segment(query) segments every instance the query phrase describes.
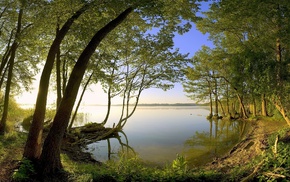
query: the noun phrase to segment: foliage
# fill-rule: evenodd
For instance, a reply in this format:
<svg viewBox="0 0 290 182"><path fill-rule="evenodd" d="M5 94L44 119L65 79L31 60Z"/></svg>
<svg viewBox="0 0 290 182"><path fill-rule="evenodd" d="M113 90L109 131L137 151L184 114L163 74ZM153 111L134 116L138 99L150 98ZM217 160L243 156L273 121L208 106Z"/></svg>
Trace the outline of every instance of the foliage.
<svg viewBox="0 0 290 182"><path fill-rule="evenodd" d="M8 120L6 127L6 133L13 132L19 123L22 119L28 117L31 113L32 111L29 109L24 109L22 108L18 105L13 97L11 97L10 100L8 111L8 116L7 120Z"/></svg>
<svg viewBox="0 0 290 182"><path fill-rule="evenodd" d="M186 173L188 169L187 162L184 156L177 154L177 156L175 160L173 160L172 167L176 172L180 174L184 174Z"/></svg>
<svg viewBox="0 0 290 182"><path fill-rule="evenodd" d="M30 175L31 176L35 174L35 171L34 166L30 160L23 158L25 159L22 159L19 169L13 173L13 180L16 181L26 181L30 179Z"/></svg>
<svg viewBox="0 0 290 182"><path fill-rule="evenodd" d="M14 161L21 160L22 156L22 150L18 150L21 149L27 137L26 134L17 132L10 132L1 137L0 135L0 166L1 164L0 168L4 168L7 167L3 165L8 165L9 163ZM9 177L7 176L6 176L7 178Z"/></svg>
<svg viewBox="0 0 290 182"><path fill-rule="evenodd" d="M23 119L21 124L26 131L29 131L29 127L30 128L33 117L33 110L31 109L22 109L22 117ZM55 110L53 109L47 109L46 112L45 117L46 115L46 121L48 121L44 124L46 124L45 127L50 124L50 120L54 117L55 114Z"/></svg>
<svg viewBox="0 0 290 182"><path fill-rule="evenodd" d="M164 167L153 167L136 156L121 155L120 160L116 161L109 161L101 166L97 165L89 164L78 164L71 161L64 155L62 155L62 161L66 170L72 174L73 180L78 181L82 180L85 181L91 181L89 180L98 181L142 181L146 182L155 181L220 181L221 174L215 172L209 171L205 172L200 170L187 170L186 164L187 162L183 156L177 155L177 158L173 161L172 165L168 165Z"/></svg>
<svg viewBox="0 0 290 182"><path fill-rule="evenodd" d="M290 129L288 128L287 128L282 130L277 133L273 134L269 137L269 143L271 147L269 148L267 152L262 155L262 160L264 160L264 162L258 175L257 178L260 181L288 181L290 178L290 155L289 157L290 149ZM277 136L277 135L282 137L279 137L281 141L278 142L277 147L277 153L274 152L275 141Z"/></svg>
<svg viewBox="0 0 290 182"><path fill-rule="evenodd" d="M192 60L192 65L186 70L187 74L187 78L184 82L184 87L189 97L206 102L210 100L211 94L218 94L216 98L225 101L227 108L230 106L229 101L234 96L238 96L240 105L255 105L255 115L264 102L261 96L266 96L267 102L271 101L283 116L290 126L290 119L284 113L290 108L289 101L289 34L289 26L288 21L290 16L289 12L290 6L290 2L273 0L265 1L256 1L246 0L242 2L237 0L225 0L212 2L201 20L197 21L197 27L201 32L209 34L209 38L213 41L215 47L211 48L203 48L195 54ZM220 79L215 84L215 90L212 89L214 79ZM263 109L263 115L267 115L264 111ZM248 114L243 111L243 115Z"/></svg>
<svg viewBox="0 0 290 182"><path fill-rule="evenodd" d="M26 138L26 136L25 134L13 131L14 132L10 132L3 136L0 136L0 149L1 147L0 154L0 162L2 158L1 159L2 155L4 158L6 151L6 149L9 149L19 145L23 144Z"/></svg>

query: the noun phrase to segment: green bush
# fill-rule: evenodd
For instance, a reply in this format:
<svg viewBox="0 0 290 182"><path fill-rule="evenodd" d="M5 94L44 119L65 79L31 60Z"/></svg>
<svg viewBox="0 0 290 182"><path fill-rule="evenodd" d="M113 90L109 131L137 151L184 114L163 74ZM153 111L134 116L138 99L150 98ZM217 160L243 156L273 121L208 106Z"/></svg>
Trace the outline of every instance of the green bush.
<svg viewBox="0 0 290 182"><path fill-rule="evenodd" d="M30 178L30 176L35 175L35 170L33 165L31 161L27 159L24 158L21 162L19 169L13 173L13 180L16 181L20 181L18 182L24 181L28 181Z"/></svg>

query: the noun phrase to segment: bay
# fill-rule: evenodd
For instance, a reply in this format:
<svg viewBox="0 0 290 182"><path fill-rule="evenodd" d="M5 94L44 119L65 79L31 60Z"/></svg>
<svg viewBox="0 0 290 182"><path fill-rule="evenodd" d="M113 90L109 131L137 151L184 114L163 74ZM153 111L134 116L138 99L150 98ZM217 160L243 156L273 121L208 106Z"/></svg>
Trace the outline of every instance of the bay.
<svg viewBox="0 0 290 182"><path fill-rule="evenodd" d="M247 126L245 122L239 121L215 120L207 120L206 117L209 113L208 107L192 106L139 106L134 114L127 122L119 139L115 138L104 140L88 145L87 149L95 159L103 162L109 159L118 159L118 154L122 149L126 151L133 149L138 155L142 159L148 162L158 165L162 165L170 163L175 159L177 154L185 156L190 166L197 166L205 164L215 158L223 155L231 149L241 138ZM92 122L102 122L106 114L107 106L83 106L79 112L83 113L78 116L75 126L83 125ZM111 127L118 123L121 113L121 106L113 106L111 110L111 114L108 122L106 126ZM127 144L130 148L126 147Z"/></svg>

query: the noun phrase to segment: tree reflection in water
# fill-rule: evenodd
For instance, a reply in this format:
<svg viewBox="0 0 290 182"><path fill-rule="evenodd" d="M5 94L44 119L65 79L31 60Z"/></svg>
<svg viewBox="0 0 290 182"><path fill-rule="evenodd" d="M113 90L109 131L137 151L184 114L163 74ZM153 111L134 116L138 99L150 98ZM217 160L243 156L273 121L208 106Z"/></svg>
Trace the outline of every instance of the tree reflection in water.
<svg viewBox="0 0 290 182"><path fill-rule="evenodd" d="M188 161L188 165L192 167L195 166L199 166L207 163L216 158L220 157L225 154L241 140L243 135L244 134L248 124L244 121L240 121L236 120L237 121L210 119L209 122L210 127L209 131L197 132L193 136L186 140L184 145L185 147L184 154Z"/></svg>
<svg viewBox="0 0 290 182"><path fill-rule="evenodd" d="M131 146L129 146L129 142L127 136L124 131L120 130L119 132L118 130L118 134L111 137L105 139L107 142L107 146L104 147L107 149L106 156L108 157L105 159L96 158L96 160L103 161L114 159L118 159L118 154L121 154L122 156L135 155L137 154ZM87 148L91 151L87 151L90 152L96 157L100 155L98 154L95 154L100 152L100 148L99 142L95 142L90 144L89 144ZM111 142L112 138L113 139L118 141L118 149L117 151L113 149ZM122 141L121 136L122 135L123 135L125 139L125 141ZM105 156L101 154L100 154L101 156ZM116 145L116 143L112 144L115 145Z"/></svg>

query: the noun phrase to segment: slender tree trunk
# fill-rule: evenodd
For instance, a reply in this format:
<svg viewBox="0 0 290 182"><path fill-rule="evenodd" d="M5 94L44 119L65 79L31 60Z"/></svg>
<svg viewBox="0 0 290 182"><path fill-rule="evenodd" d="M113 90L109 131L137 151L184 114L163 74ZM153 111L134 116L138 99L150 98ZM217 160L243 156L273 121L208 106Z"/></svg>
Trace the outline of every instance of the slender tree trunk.
<svg viewBox="0 0 290 182"><path fill-rule="evenodd" d="M7 65L4 70L2 77L1 75L0 84L0 90L2 87L3 83L5 79L5 76L9 68L9 65Z"/></svg>
<svg viewBox="0 0 290 182"><path fill-rule="evenodd" d="M33 161L38 160L41 154L41 143L42 139L43 125L45 117L47 98L49 83L50 77L53 67L55 56L59 49L61 43L74 21L83 13L89 8L89 4L86 4L73 15L73 16L68 19L59 32L56 36L52 44L48 53L47 59L41 75L36 104L32 122L24 150L23 158L24 157Z"/></svg>
<svg viewBox="0 0 290 182"><path fill-rule="evenodd" d="M107 140L108 150L108 160L111 160L111 145L109 137Z"/></svg>
<svg viewBox="0 0 290 182"><path fill-rule="evenodd" d="M73 106L77 95L80 84L87 67L90 58L94 52L96 48L105 37L109 33L125 20L129 14L133 11L133 8L128 8L116 18L110 22L97 32L86 47L80 56L73 69L71 74L64 94L58 110L54 118L52 126L44 143L40 162L41 170L42 174L52 174L57 172L62 169L60 158L60 148L63 136L68 125Z"/></svg>
<svg viewBox="0 0 290 182"><path fill-rule="evenodd" d="M221 101L218 99L218 102L221 108L223 115L224 117L225 115L225 113L224 108Z"/></svg>
<svg viewBox="0 0 290 182"><path fill-rule="evenodd" d="M256 101L257 100L253 99L252 109L252 113L255 118L257 115L256 105Z"/></svg>
<svg viewBox="0 0 290 182"><path fill-rule="evenodd" d="M290 118L288 117L286 109L282 106L282 104L280 99L280 98L276 100L278 101L273 101L273 103L278 111L280 112L286 122L287 122L288 126L290 126Z"/></svg>
<svg viewBox="0 0 290 182"><path fill-rule="evenodd" d="M78 110L82 101L84 95L88 85L89 85L89 83L91 80L92 76L94 72L92 72L85 85L84 86L84 87L78 102L74 113L68 128L69 131L71 129L75 119L78 112Z"/></svg>
<svg viewBox="0 0 290 182"><path fill-rule="evenodd" d="M128 89L126 89L127 91L127 102L126 107L127 111L126 112L126 116L125 118L121 118L117 126L120 126L118 127L123 128L125 125L128 119L133 115L137 108L139 101L143 88L145 80L145 77L147 72L147 68L145 68L142 76L142 80L140 85L139 88L138 93L136 97L136 100L134 106L132 110L129 115L129 105L131 96L131 92L133 88L133 82L134 80L141 68L137 71L136 71L131 79L131 81L129 81L130 85ZM123 103L124 105L124 102Z"/></svg>
<svg viewBox="0 0 290 182"><path fill-rule="evenodd" d="M261 108L262 112L262 116L268 116L267 108L267 104L265 94L262 94L261 99L261 105L262 103Z"/></svg>
<svg viewBox="0 0 290 182"><path fill-rule="evenodd" d="M11 34L9 40L7 44L7 47L5 53L3 54L0 66L0 77L1 75L0 84L0 89L2 88L2 84L3 84L5 78L6 72L8 68L7 64L10 56L11 54L12 49L11 49L10 45L13 38L14 33L13 32L15 31L11 31Z"/></svg>
<svg viewBox="0 0 290 182"><path fill-rule="evenodd" d="M210 92L210 111L209 118L212 118L213 114L213 106L212 95Z"/></svg>
<svg viewBox="0 0 290 182"><path fill-rule="evenodd" d="M14 43L12 46L12 52L11 56L9 60L8 76L6 84L5 94L4 99L4 106L1 120L0 125L0 135L4 135L5 134L6 124L8 113L9 101L10 95L11 85L13 74L13 70L15 58L15 55L17 47L17 43Z"/></svg>
<svg viewBox="0 0 290 182"><path fill-rule="evenodd" d="M226 97L227 109L227 115L230 116L231 116L230 108L229 99L229 84L227 84L226 95L227 93Z"/></svg>
<svg viewBox="0 0 290 182"><path fill-rule="evenodd" d="M102 123L102 125L105 125L107 122L108 121L111 109L111 84L108 89L107 98L108 99L107 112L105 117Z"/></svg>
<svg viewBox="0 0 290 182"><path fill-rule="evenodd" d="M207 118L211 119L213 115L213 104L212 99L213 101L212 96L212 91L211 84L209 80L207 80L209 88L209 96L210 108L210 112L208 117Z"/></svg>
<svg viewBox="0 0 290 182"><path fill-rule="evenodd" d="M215 94L214 92L215 96L215 117L218 117L219 115L218 100L218 93L217 82L217 78L214 78L215 84L214 88L215 90Z"/></svg>
<svg viewBox="0 0 290 182"><path fill-rule="evenodd" d="M108 101L107 105L108 103L107 108L107 112L105 117L102 123L102 125L105 125L107 122L108 121L111 110L111 101L112 97L111 94L111 90L112 84L111 86L111 82L110 80L109 85L107 96L107 101ZM115 77L114 76L115 69L114 67L111 73L111 78ZM114 65L115 67L115 62Z"/></svg>
<svg viewBox="0 0 290 182"><path fill-rule="evenodd" d="M61 66L60 51L60 47L59 47L56 54L56 77L57 89L56 87L57 93L57 101L56 105L57 107L56 111L58 109L60 102L62 98L62 94L61 79ZM56 31L56 35L58 34L60 30L59 30L60 28L58 23L57 25Z"/></svg>
<svg viewBox="0 0 290 182"><path fill-rule="evenodd" d="M68 75L68 64L66 60L63 60L62 63L62 90L61 88L62 92L62 96L63 95L66 87Z"/></svg>
<svg viewBox="0 0 290 182"><path fill-rule="evenodd" d="M246 112L245 107L243 103L243 101L240 95L238 93L237 96L240 104L241 110L242 114L241 112L243 118L247 119L248 117L247 113Z"/></svg>

